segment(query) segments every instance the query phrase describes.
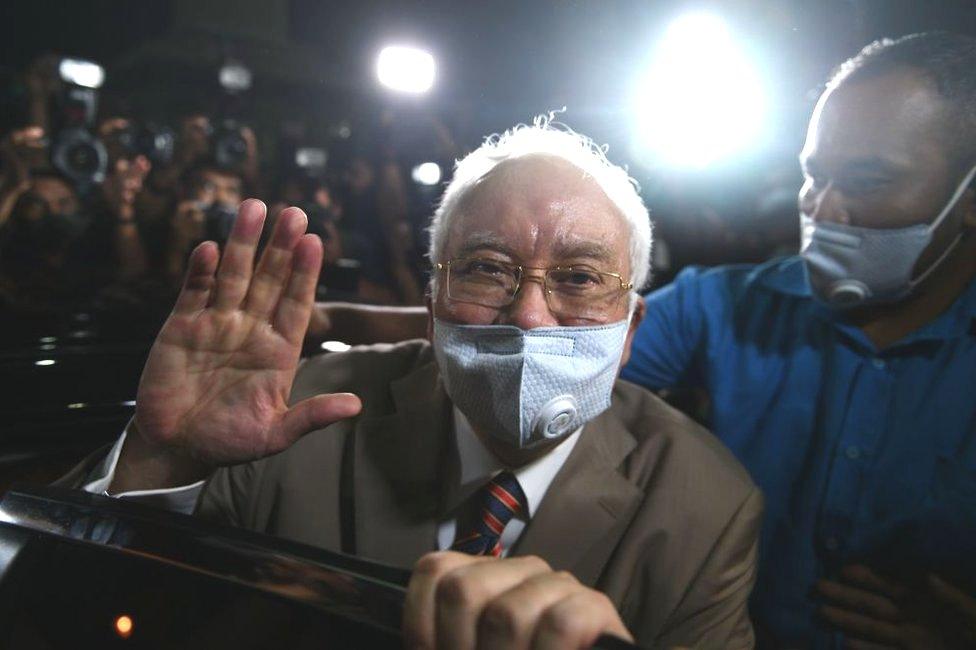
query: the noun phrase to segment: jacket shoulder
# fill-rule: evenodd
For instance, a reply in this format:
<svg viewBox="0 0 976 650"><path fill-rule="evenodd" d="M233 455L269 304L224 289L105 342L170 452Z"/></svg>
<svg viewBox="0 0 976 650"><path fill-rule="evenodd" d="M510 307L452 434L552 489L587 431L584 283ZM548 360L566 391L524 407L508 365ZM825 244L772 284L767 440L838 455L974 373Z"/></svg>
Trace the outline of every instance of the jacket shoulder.
<svg viewBox="0 0 976 650"><path fill-rule="evenodd" d="M318 394L334 392L353 392L360 396L387 390L391 382L410 373L414 370L433 361L433 354L429 342L421 338L392 344L378 344L354 347L344 352L335 352L308 358L302 364L297 372L292 392L292 402Z"/></svg>
<svg viewBox="0 0 976 650"><path fill-rule="evenodd" d="M714 499L713 504L724 503L733 511L757 488L750 476L726 446L713 434L648 390L624 380L618 380L614 388L613 409L637 443L633 452L628 456L626 472L639 485L645 485L651 481L651 476L669 476L672 481L697 483L696 490L686 493L688 498Z"/></svg>

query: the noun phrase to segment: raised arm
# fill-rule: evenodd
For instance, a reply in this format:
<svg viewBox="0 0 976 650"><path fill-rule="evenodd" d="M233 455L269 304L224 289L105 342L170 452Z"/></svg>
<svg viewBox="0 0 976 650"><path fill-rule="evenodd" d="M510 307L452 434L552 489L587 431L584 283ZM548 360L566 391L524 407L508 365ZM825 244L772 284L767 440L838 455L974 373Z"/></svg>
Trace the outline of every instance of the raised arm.
<svg viewBox="0 0 976 650"><path fill-rule="evenodd" d="M360 412L360 401L352 394L318 395L288 407L289 396L311 310L322 257L322 244L316 236L305 234L308 219L299 208L287 208L279 217L270 242L255 269L254 257L266 214L265 204L255 199L243 202L229 240L222 255L214 242L204 242L192 252L184 284L173 310L152 347L139 384L135 416L118 462L110 492L165 488L192 483L209 475L216 467L241 463L281 452L306 433Z"/></svg>

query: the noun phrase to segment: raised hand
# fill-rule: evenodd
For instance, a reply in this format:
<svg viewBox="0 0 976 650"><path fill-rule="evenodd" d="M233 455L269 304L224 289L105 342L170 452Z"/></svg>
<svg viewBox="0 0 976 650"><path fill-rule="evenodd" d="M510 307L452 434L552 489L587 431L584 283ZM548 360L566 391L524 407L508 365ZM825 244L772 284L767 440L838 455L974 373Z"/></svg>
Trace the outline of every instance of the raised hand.
<svg viewBox="0 0 976 650"><path fill-rule="evenodd" d="M281 213L271 238L255 270L253 261L266 213L265 204L256 200L244 201L222 256L213 242L204 242L192 252L185 282L175 306L152 347L139 385L135 418L118 464L111 491L170 487L203 478L216 467L250 461L283 451L305 433L359 413L360 401L352 394L319 395L289 407L288 400L310 314L322 258L322 244L315 235L306 235L307 218L301 210L290 207Z"/></svg>

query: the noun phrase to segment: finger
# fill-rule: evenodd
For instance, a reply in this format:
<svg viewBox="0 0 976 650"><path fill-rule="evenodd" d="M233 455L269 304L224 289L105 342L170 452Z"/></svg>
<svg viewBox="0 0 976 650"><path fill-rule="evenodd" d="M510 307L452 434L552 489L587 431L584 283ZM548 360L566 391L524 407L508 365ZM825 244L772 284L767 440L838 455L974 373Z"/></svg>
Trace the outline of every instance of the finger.
<svg viewBox="0 0 976 650"><path fill-rule="evenodd" d="M227 311L238 308L246 294L253 270L254 254L261 233L266 212L264 203L255 199L248 199L240 207L228 241L224 248L217 276L216 294L214 305L218 310Z"/></svg>
<svg viewBox="0 0 976 650"><path fill-rule="evenodd" d="M893 622L900 620L902 614L899 607L891 600L874 592L827 580L819 580L816 585L817 590L824 596L838 605L843 605L845 609L851 610L883 620Z"/></svg>
<svg viewBox="0 0 976 650"><path fill-rule="evenodd" d="M280 451L287 448L302 436L312 431L323 428L337 421L357 415L361 409L361 402L357 396L350 393L335 393L315 396L299 402L288 409L274 432L276 449Z"/></svg>
<svg viewBox="0 0 976 650"><path fill-rule="evenodd" d="M554 650L566 648L582 648L591 646L602 634L609 634L633 643L633 638L621 620L614 606L604 594L589 589L575 593L548 608L542 617L531 646L535 650Z"/></svg>
<svg viewBox="0 0 976 650"><path fill-rule="evenodd" d="M278 302L275 314L272 316L274 327L285 339L295 345L301 344L308 325L313 304L323 256L323 245L316 235L303 235L294 250L291 274L284 292Z"/></svg>
<svg viewBox="0 0 976 650"><path fill-rule="evenodd" d="M202 243L196 247L189 258L188 267L183 286L174 306L174 313L188 314L204 309L208 303L212 289L215 283L214 276L217 266L219 254L216 244L208 241Z"/></svg>
<svg viewBox="0 0 976 650"><path fill-rule="evenodd" d="M578 591L587 589L577 579L567 572L545 572L529 578L490 601L484 609L478 622L477 635L477 647L481 650L516 648L528 648L542 614L551 606Z"/></svg>
<svg viewBox="0 0 976 650"><path fill-rule="evenodd" d="M267 319L277 303L292 273L293 251L307 228L307 217L299 208L289 208L281 212L276 222L269 244L263 252L249 289L245 304L246 311L261 320Z"/></svg>
<svg viewBox="0 0 976 650"><path fill-rule="evenodd" d="M494 558L467 555L449 550L427 554L418 560L411 575L404 602L403 623L403 638L407 648L434 648L436 643L435 615L436 611L435 596L438 584L443 576L460 567L481 562L494 561Z"/></svg>
<svg viewBox="0 0 976 650"><path fill-rule="evenodd" d="M908 589L895 581L882 576L866 566L856 564L843 567L840 572L840 576L844 581L884 595L897 600L907 595Z"/></svg>
<svg viewBox="0 0 976 650"><path fill-rule="evenodd" d="M550 572L550 567L540 557L524 556L497 561L480 563L459 567L441 578L437 586L435 596L435 613L436 647L462 650L476 647L478 623L486 606L497 596L534 576Z"/></svg>
<svg viewBox="0 0 976 650"><path fill-rule="evenodd" d="M866 616L831 606L823 606L820 610L821 615L831 624L847 634L861 638L865 640L893 644L897 644L900 634L898 626Z"/></svg>
<svg viewBox="0 0 976 650"><path fill-rule="evenodd" d="M930 593L942 604L952 608L965 616L976 626L976 599L950 584L934 574L929 574L927 580Z"/></svg>

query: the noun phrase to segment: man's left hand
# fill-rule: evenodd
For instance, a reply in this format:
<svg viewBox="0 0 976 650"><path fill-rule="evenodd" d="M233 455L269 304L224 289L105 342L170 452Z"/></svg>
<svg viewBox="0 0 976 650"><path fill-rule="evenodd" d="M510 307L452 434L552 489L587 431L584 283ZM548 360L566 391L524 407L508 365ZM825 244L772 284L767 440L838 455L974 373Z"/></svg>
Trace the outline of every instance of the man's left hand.
<svg viewBox="0 0 976 650"><path fill-rule="evenodd" d="M487 649L491 648L536 649L587 648L603 634L611 634L629 641L633 640L614 607L605 595L583 585L569 573L553 571L542 559L530 556L505 559L472 556L449 551L427 554L416 563L409 585L404 612L403 632L407 648Z"/></svg>
<svg viewBox="0 0 976 650"><path fill-rule="evenodd" d="M817 590L829 603L821 607L821 613L828 622L847 635L846 648L899 648L909 650L932 650L976 647L976 599L931 574L925 586L912 588L883 576L863 565L850 565L843 568L837 581L822 580L817 583Z"/></svg>

